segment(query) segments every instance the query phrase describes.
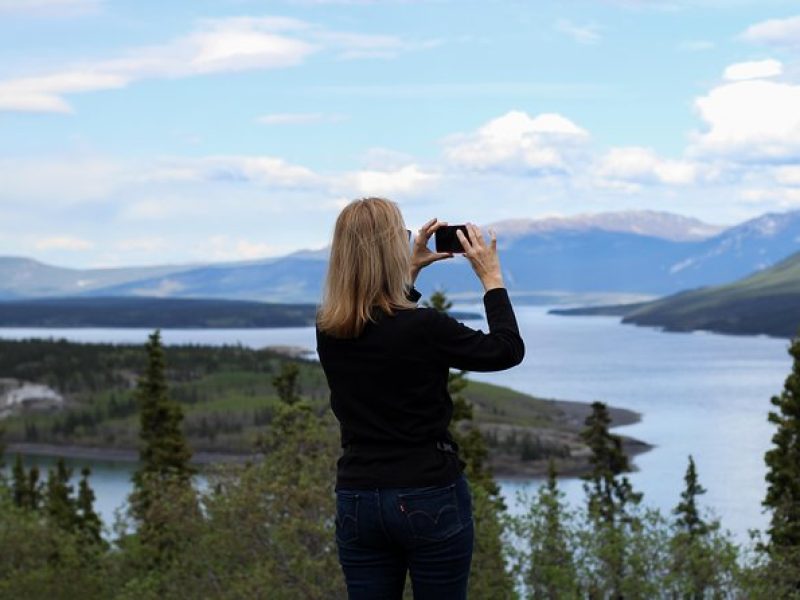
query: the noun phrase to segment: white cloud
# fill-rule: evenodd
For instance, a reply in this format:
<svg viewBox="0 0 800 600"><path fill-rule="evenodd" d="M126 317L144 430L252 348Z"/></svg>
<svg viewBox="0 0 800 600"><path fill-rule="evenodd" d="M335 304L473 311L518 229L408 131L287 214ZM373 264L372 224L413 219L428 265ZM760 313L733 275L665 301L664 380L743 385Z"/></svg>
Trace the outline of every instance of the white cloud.
<svg viewBox="0 0 800 600"><path fill-rule="evenodd" d="M85 92L106 89L122 88L130 81L127 77L117 74L75 70L37 77L32 77L0 82L0 111L50 112L69 113L72 109L63 97L66 94Z"/></svg>
<svg viewBox="0 0 800 600"><path fill-rule="evenodd" d="M289 125L306 124L324 122L337 122L345 119L345 115L322 113L317 112L315 113L275 113L263 115L256 119L257 122L266 125Z"/></svg>
<svg viewBox="0 0 800 600"><path fill-rule="evenodd" d="M800 186L800 164L794 165L777 167L774 171L774 176L778 183L789 186Z"/></svg>
<svg viewBox="0 0 800 600"><path fill-rule="evenodd" d="M146 252L154 252L165 249L167 246L166 242L163 238L150 236L144 236L142 237L128 238L117 240L114 244L115 249L124 252L133 252L137 251Z"/></svg>
<svg viewBox="0 0 800 600"><path fill-rule="evenodd" d="M582 150L589 137L587 132L565 117L554 113L544 113L533 117L522 111L511 111L488 122L473 133L453 136L445 140L445 155L449 161L459 166L473 169L533 173L548 173L568 171L571 163Z"/></svg>
<svg viewBox="0 0 800 600"><path fill-rule="evenodd" d="M268 243L241 238L236 238L223 234L211 236L202 249L202 256L215 261L234 260L245 260L261 258L280 254L282 249Z"/></svg>
<svg viewBox="0 0 800 600"><path fill-rule="evenodd" d="M56 157L44 158L20 158L0 159L0 187L5 201L19 199L29 203L45 202L50 206L60 206L89 201L101 200L116 189L125 175L126 168L121 164L108 159L93 157L86 158Z"/></svg>
<svg viewBox="0 0 800 600"><path fill-rule="evenodd" d="M87 240L80 238L68 236L55 236L41 239L36 241L35 246L36 250L52 250L54 249L72 251L83 251L92 249L95 245Z"/></svg>
<svg viewBox="0 0 800 600"><path fill-rule="evenodd" d="M122 88L136 81L157 78L180 78L214 73L283 68L299 65L316 53L325 50L341 58L391 57L405 51L429 47L438 43L434 41L412 42L394 36L332 31L297 19L281 17L236 17L202 21L196 31L162 45L135 48L115 58L69 66L57 71L36 76L0 81L0 111L59 112L64 113L72 111L65 96L76 93Z"/></svg>
<svg viewBox="0 0 800 600"><path fill-rule="evenodd" d="M741 199L748 204L761 205L765 205L774 210L775 208L784 210L797 209L800 205L800 189L796 188L768 187L763 188L747 188L742 190L739 195Z"/></svg>
<svg viewBox="0 0 800 600"><path fill-rule="evenodd" d="M766 162L780 160L789 160L800 157L800 85L764 80L746 80L721 84L695 101L695 106L707 128L706 132L695 133L691 152L697 156L717 156L739 161Z"/></svg>
<svg viewBox="0 0 800 600"><path fill-rule="evenodd" d="M181 210L181 208L184 203L180 197L163 197L149 198L136 200L121 207L119 215L121 219L128 221L157 221L176 217L183 213L184 215L191 214Z"/></svg>
<svg viewBox="0 0 800 600"><path fill-rule="evenodd" d="M187 159L164 159L151 170L142 175L144 181L183 182L248 182L276 188L298 188L314 186L321 184L321 178L308 168L290 163L280 158L267 156L235 156L215 156Z"/></svg>
<svg viewBox="0 0 800 600"><path fill-rule="evenodd" d="M566 35L578 43L588 45L597 43L601 38L598 27L594 25L579 25L574 23L567 19L559 19L554 26L556 31Z"/></svg>
<svg viewBox="0 0 800 600"><path fill-rule="evenodd" d="M415 164L409 164L393 170L364 170L344 175L335 187L343 192L360 196L391 196L397 194L411 194L431 186L439 179L439 174L425 171Z"/></svg>
<svg viewBox="0 0 800 600"><path fill-rule="evenodd" d="M723 79L730 81L738 81L752 79L768 78L777 76L783 74L783 66L781 62L773 59L768 59L759 61L750 61L732 64L724 70Z"/></svg>
<svg viewBox="0 0 800 600"><path fill-rule="evenodd" d="M741 36L745 40L750 42L769 45L800 48L800 15L781 19L771 19L749 26Z"/></svg>
<svg viewBox="0 0 800 600"><path fill-rule="evenodd" d="M688 161L665 159L660 157L650 149L641 147L620 147L611 149L598 160L594 168L595 174L607 185L631 191L636 191L640 185L664 184L669 185L689 185L696 182L698 175L698 166Z"/></svg>

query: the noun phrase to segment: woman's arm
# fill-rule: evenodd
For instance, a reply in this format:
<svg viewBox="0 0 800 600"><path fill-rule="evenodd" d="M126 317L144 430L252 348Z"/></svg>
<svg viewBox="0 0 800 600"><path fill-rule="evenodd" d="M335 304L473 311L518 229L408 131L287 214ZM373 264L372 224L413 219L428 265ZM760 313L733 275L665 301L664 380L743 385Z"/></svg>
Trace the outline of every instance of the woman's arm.
<svg viewBox="0 0 800 600"><path fill-rule="evenodd" d="M437 358L442 360L448 367L472 371L497 371L507 369L517 365L523 360L525 352L524 343L520 335L516 319L506 289L502 287L496 287L487 291L483 297L489 329L488 333L468 327L449 316L432 309L428 309L425 331L426 340Z"/></svg>

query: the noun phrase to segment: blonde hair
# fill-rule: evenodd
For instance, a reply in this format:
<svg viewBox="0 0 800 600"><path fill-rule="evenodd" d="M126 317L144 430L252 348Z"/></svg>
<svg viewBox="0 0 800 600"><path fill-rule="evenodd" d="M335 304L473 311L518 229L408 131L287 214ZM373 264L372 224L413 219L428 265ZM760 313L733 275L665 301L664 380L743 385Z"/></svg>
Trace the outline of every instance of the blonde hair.
<svg viewBox="0 0 800 600"><path fill-rule="evenodd" d="M336 221L323 297L317 316L317 323L320 330L335 337L352 338L360 335L367 323L374 320L373 311L375 307L392 316L398 309L412 308L416 305L407 299L407 288L410 283L410 251L403 218L396 204L386 199L370 197L353 201L342 210Z"/></svg>

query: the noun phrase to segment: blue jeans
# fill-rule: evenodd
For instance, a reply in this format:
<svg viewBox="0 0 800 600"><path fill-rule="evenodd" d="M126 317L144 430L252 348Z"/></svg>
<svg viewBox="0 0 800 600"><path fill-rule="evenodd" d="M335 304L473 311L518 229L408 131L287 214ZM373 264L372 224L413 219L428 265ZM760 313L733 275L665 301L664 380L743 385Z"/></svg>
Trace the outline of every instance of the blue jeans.
<svg viewBox="0 0 800 600"><path fill-rule="evenodd" d="M339 558L351 600L402 599L407 569L410 573L415 600L453 600L466 599L467 585L473 549L474 536L471 493L466 477L462 474L454 483L442 486L408 488L344 489L336 491L336 536Z"/></svg>

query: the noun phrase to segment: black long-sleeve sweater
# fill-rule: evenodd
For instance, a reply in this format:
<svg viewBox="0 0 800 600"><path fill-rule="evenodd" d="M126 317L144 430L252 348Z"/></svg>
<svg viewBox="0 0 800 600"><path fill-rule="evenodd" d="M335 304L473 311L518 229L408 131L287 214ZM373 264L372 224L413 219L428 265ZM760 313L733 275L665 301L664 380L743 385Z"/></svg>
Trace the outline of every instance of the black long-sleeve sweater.
<svg viewBox="0 0 800 600"><path fill-rule="evenodd" d="M504 288L494 288L483 296L490 333L471 329L447 315L430 308L401 310L391 317L379 312L375 323L369 323L357 338L339 339L317 330L317 351L329 385L331 407L340 424L343 453L338 462L336 489L445 485L455 480L465 466L448 431L453 405L447 387L449 368L477 371L500 371L519 364L524 357L524 346L507 292ZM413 288L409 297L415 302L421 295Z"/></svg>

